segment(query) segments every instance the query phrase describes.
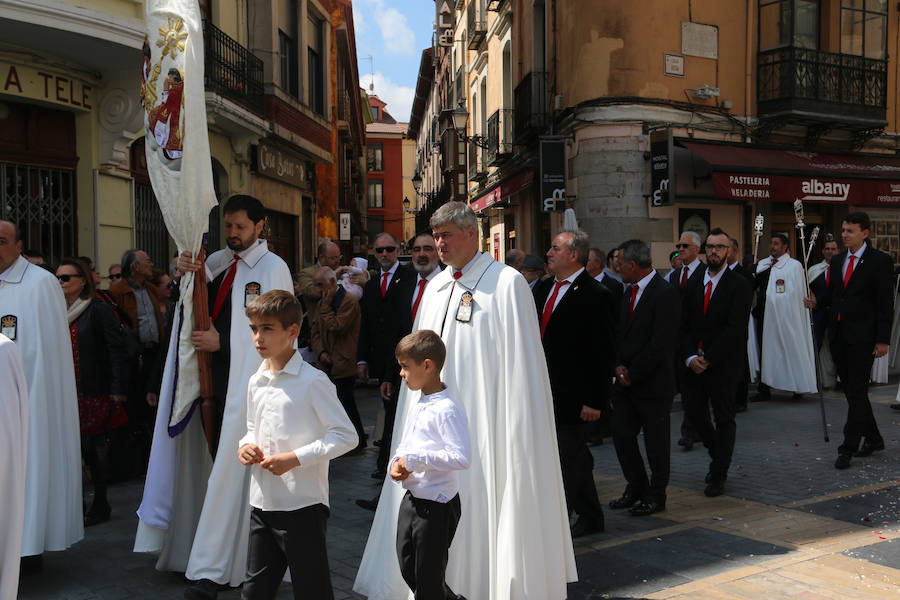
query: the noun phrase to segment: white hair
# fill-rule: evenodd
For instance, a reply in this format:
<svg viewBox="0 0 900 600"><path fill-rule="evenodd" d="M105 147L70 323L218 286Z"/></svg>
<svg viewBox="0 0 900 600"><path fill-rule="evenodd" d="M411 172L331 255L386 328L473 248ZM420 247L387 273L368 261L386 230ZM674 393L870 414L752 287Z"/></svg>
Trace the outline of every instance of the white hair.
<svg viewBox="0 0 900 600"><path fill-rule="evenodd" d="M685 231L681 233L681 238L687 237L691 240L693 244L699 247L702 243L699 234L693 231Z"/></svg>
<svg viewBox="0 0 900 600"><path fill-rule="evenodd" d="M477 219L475 214L469 206L462 202L452 201L444 204L435 211L430 220L430 225L433 230L451 223L461 229L466 229L472 227L477 227Z"/></svg>

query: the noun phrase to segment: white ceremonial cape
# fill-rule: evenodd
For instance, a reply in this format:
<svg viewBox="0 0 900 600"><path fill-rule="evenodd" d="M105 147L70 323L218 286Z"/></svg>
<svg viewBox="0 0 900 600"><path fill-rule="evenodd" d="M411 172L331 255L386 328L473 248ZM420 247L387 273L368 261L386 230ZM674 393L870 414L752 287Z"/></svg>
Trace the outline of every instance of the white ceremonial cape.
<svg viewBox="0 0 900 600"><path fill-rule="evenodd" d="M828 269L829 264L824 260L820 262L813 265L808 269L807 274L807 281L811 283L820 275Z"/></svg>
<svg viewBox="0 0 900 600"><path fill-rule="evenodd" d="M26 470L26 454L28 427L28 389L20 354L15 343L0 333L0 379L3 383L3 393L0 397L0 450L5 458L0 464L0 489L5 490L4 508L0 513L0 530L4 533L0 543L0 600L14 600L17 595L24 513Z"/></svg>
<svg viewBox="0 0 900 600"><path fill-rule="evenodd" d="M231 294L232 311L230 339L231 362L226 402L216 459L211 466L199 416L195 414L186 430L173 439L167 432L168 410L161 410L171 402L171 380L175 365L174 353L170 352L165 369L144 496L138 512L140 518L134 551L160 551L158 570L184 571L190 580L208 579L234 587L244 582L249 534L248 470L236 460L237 443L246 431L246 395L249 378L258 368L262 361L253 344L248 319L244 311L246 293L260 294L277 289L292 291L293 284L288 267L280 257L269 251L265 241L259 240L255 247L245 252L237 268ZM207 261L207 278L211 281L231 264L232 250L224 249L210 255Z"/></svg>
<svg viewBox="0 0 900 600"><path fill-rule="evenodd" d="M468 417L473 453L471 468L459 472L462 516L451 548L446 580L454 592L478 600L562 600L567 597L566 581L576 581L574 555L561 476L550 387L533 297L524 278L513 269L494 261L488 254L479 254L469 270L454 284L452 269L445 269L427 286L414 328L438 331L448 348L442 376L451 396L462 406ZM400 574L396 553L396 522L404 489L387 478L353 589L373 600L398 600L412 597ZM418 397L403 385L393 430L402 431L408 407ZM470 323L455 320L463 291L470 290L474 297ZM395 436L391 443L394 450L399 441Z"/></svg>
<svg viewBox="0 0 900 600"><path fill-rule="evenodd" d="M798 393L816 393L817 389L812 335L809 312L802 303L807 293L805 273L801 263L785 254L777 261L770 276L766 292L766 304L764 314L761 361L761 381L773 388ZM757 274L771 267L771 256L759 262Z"/></svg>
<svg viewBox="0 0 900 600"><path fill-rule="evenodd" d="M22 556L38 555L45 551L64 550L84 537L81 476L80 429L71 342L66 315L66 304L59 282L51 273L19 256L0 285L0 332L14 340L22 357L29 393L26 493L24 525L21 548Z"/></svg>

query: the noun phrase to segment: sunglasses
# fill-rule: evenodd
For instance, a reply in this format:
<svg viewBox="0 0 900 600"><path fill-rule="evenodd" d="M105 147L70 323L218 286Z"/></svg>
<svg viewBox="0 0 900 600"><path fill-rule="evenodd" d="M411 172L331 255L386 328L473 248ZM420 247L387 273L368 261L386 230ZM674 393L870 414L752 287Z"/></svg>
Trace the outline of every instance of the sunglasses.
<svg viewBox="0 0 900 600"><path fill-rule="evenodd" d="M398 248L395 246L387 246L383 247L378 247L374 248L375 253L381 254L386 252L388 253L393 252Z"/></svg>
<svg viewBox="0 0 900 600"><path fill-rule="evenodd" d="M120 274L110 274L109 277L110 280L114 280L119 279L123 276Z"/></svg>
<svg viewBox="0 0 900 600"><path fill-rule="evenodd" d="M675 247L680 249L683 248L688 248L692 245L691 244L681 243L677 244L676 243Z"/></svg>
<svg viewBox="0 0 900 600"><path fill-rule="evenodd" d="M64 283L68 283L72 278L82 278L82 276L80 275L62 274L61 275L57 275L58 280Z"/></svg>

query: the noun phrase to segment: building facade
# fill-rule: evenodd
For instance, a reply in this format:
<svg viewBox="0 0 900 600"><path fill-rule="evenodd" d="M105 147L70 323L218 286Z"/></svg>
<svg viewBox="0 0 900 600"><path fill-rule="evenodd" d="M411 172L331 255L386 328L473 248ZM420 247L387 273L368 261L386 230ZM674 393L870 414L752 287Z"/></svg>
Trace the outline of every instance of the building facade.
<svg viewBox="0 0 900 600"><path fill-rule="evenodd" d="M76 3L51 0L0 0L0 178L6 183L0 191L0 217L19 223L26 246L44 252L52 263L67 255L91 255L102 273L130 247L146 248L158 266L166 266L174 251L155 201L144 161L139 72L144 31L142 3L125 0L83 0ZM242 0L231 3L202 0L206 102L214 184L220 202L235 193L250 193L261 199L267 210L266 239L293 269L312 261L315 246L322 237L337 237L338 209L343 206L356 217L350 234L363 235L365 224L363 198L364 113L358 87L350 0ZM210 214L210 249L222 247L220 207ZM339 106L340 90L350 89L349 102ZM356 169L329 168L342 162L356 163Z"/></svg>
<svg viewBox="0 0 900 600"><path fill-rule="evenodd" d="M897 45L897 6L881 0L753 0L737 3L703 0L680 4L659 0L596 3L589 0L436 0L435 55L433 81L462 79L451 96L437 91L443 112L462 103L468 118L465 126L466 196L485 221L485 245L500 257L512 246L542 255L562 221L557 210L570 205L595 245L606 249L635 236L651 242L656 266L665 266L674 241L685 228L703 234L712 227L723 227L752 252L753 226L757 214L764 215L764 240L773 231L786 231L798 248L793 201L804 200L805 223L838 234L841 215L858 206L873 215L875 243L900 263L900 169L896 86L899 60L887 51ZM564 155L564 193L549 183L559 174L546 167L557 162L560 149Z"/></svg>

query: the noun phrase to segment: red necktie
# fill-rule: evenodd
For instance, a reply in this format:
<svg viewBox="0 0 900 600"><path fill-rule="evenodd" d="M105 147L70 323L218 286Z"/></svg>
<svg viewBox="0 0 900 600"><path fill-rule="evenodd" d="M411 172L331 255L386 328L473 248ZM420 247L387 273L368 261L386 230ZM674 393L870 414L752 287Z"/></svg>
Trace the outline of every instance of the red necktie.
<svg viewBox="0 0 900 600"><path fill-rule="evenodd" d="M457 271L453 273L453 279L456 280L460 279L462 275L462 273L461 271Z"/></svg>
<svg viewBox="0 0 900 600"><path fill-rule="evenodd" d="M390 276L390 272L384 272L382 275L381 287L380 289L382 297L385 297L387 292L388 284Z"/></svg>
<svg viewBox="0 0 900 600"><path fill-rule="evenodd" d="M424 293L424 290L428 282L429 281L425 279L420 279L418 286L418 293L414 302L412 309L412 319L414 323L416 317L418 308Z"/></svg>
<svg viewBox="0 0 900 600"><path fill-rule="evenodd" d="M846 288L849 282L854 271L854 262L857 257L851 254L849 257L849 263L845 272L843 282L844 287Z"/></svg>
<svg viewBox="0 0 900 600"><path fill-rule="evenodd" d="M640 289L638 284L634 284L631 289L631 298L628 310L628 317L630 320L634 312L634 308L636 301L636 299Z"/></svg>
<svg viewBox="0 0 900 600"><path fill-rule="evenodd" d="M681 278L680 283L680 288L684 288L687 283L689 270L688 266L684 266L683 269Z"/></svg>
<svg viewBox="0 0 900 600"><path fill-rule="evenodd" d="M564 280L565 281L557 281L553 291L544 308L541 319L540 326L540 330L541 338L543 339L546 327L553 311L561 287L570 283Z"/></svg>
<svg viewBox="0 0 900 600"><path fill-rule="evenodd" d="M775 266L778 260L778 258L774 257L772 257L770 268Z"/></svg>
<svg viewBox="0 0 900 600"><path fill-rule="evenodd" d="M826 269L825 274L825 278L826 288L830 288L830 264Z"/></svg>
<svg viewBox="0 0 900 600"><path fill-rule="evenodd" d="M219 288L215 299L211 315L212 321L216 320L232 287L236 272L237 264L240 259L239 255L235 254L232 262Z"/></svg>
<svg viewBox="0 0 900 600"><path fill-rule="evenodd" d="M711 296L712 292L712 281L707 282L704 298L703 308L704 314L707 314Z"/></svg>

